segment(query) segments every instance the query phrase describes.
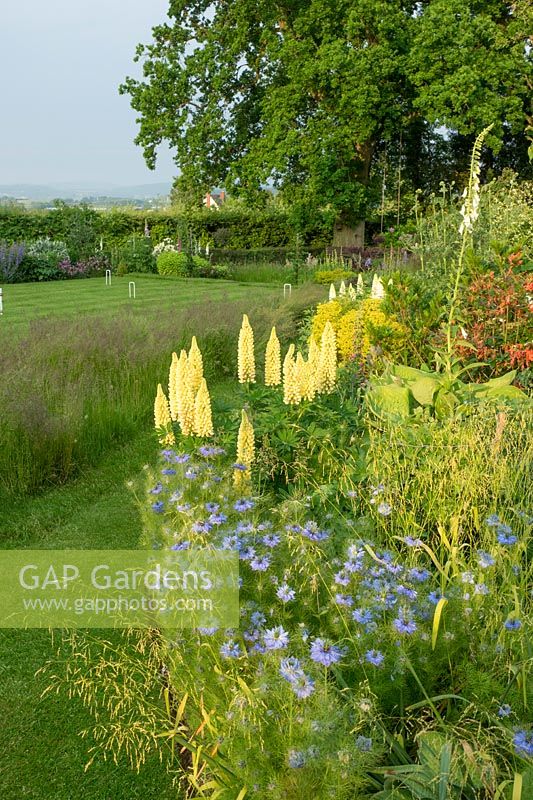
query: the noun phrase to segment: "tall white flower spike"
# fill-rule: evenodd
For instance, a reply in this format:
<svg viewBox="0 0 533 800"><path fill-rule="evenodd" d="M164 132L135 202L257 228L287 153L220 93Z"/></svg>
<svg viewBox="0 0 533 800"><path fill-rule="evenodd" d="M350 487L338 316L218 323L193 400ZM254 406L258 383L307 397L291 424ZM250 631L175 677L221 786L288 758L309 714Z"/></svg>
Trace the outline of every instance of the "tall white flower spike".
<svg viewBox="0 0 533 800"><path fill-rule="evenodd" d="M329 291L329 300L335 300L337 296L335 285L331 283Z"/></svg>
<svg viewBox="0 0 533 800"><path fill-rule="evenodd" d="M339 292L339 296L344 297L346 296L346 286L344 280L342 280L340 285Z"/></svg>
<svg viewBox="0 0 533 800"><path fill-rule="evenodd" d="M358 275L357 283L356 294L360 296L364 295L364 290L363 279L361 274Z"/></svg>

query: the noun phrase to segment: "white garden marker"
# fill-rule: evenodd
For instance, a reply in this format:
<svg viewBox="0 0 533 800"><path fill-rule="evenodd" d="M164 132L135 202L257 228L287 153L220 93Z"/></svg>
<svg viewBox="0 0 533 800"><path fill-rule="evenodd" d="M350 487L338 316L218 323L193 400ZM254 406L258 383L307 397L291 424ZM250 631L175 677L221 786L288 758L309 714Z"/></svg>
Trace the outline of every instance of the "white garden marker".
<svg viewBox="0 0 533 800"><path fill-rule="evenodd" d="M109 269L107 269L105 273L105 280L106 286L109 285L111 285L111 270Z"/></svg>
<svg viewBox="0 0 533 800"><path fill-rule="evenodd" d="M3 315L3 290L4 289L0 288L0 315Z"/></svg>
<svg viewBox="0 0 533 800"><path fill-rule="evenodd" d="M130 280L128 287L129 292L129 296L130 300L131 298L135 299L136 297L136 286L135 282L131 281Z"/></svg>
<svg viewBox="0 0 533 800"><path fill-rule="evenodd" d="M288 293L289 297L293 296L292 295L292 284L288 283L285 283L283 289L284 300L286 297Z"/></svg>

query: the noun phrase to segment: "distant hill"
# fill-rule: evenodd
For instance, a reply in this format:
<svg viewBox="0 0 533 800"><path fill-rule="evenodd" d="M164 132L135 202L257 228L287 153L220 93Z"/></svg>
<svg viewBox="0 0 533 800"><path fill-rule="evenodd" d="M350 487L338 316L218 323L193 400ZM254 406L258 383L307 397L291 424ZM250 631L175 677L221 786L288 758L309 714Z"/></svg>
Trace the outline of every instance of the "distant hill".
<svg viewBox="0 0 533 800"><path fill-rule="evenodd" d="M152 183L126 186L93 182L81 182L60 183L49 185L27 184L14 184L6 185L0 184L0 196L19 198L25 198L36 201L51 201L55 199L78 199L92 197L106 197L140 199L152 198L169 195L171 187L171 180L167 182Z"/></svg>

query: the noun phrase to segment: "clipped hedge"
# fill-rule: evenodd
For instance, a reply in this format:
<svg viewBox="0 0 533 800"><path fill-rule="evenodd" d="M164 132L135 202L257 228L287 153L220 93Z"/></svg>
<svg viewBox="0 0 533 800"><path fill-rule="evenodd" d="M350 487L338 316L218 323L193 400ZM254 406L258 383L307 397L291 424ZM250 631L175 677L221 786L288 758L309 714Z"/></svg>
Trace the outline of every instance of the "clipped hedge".
<svg viewBox="0 0 533 800"><path fill-rule="evenodd" d="M105 249L122 246L132 235L143 236L146 222L150 229L151 241L156 244L166 237L186 236L188 231L198 239L207 237L211 239L215 248L230 249L284 248L290 247L294 240L296 231L292 225L289 212L282 210L201 210L184 215L169 211L143 211L116 209L105 211L90 210L91 222L98 236L102 238ZM0 239L8 242L29 241L47 236L54 239L63 239L69 234L75 213L71 207L60 207L49 210L28 210L10 207L0 207ZM304 231L300 231L302 246L323 248L330 244L333 230L331 216L316 214L314 223Z"/></svg>

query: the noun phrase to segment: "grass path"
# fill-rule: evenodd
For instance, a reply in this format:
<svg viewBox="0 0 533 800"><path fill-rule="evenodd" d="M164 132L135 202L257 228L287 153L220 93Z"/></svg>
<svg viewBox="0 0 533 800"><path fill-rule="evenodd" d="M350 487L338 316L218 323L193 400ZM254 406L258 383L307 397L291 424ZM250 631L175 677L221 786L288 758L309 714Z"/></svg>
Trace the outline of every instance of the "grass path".
<svg viewBox="0 0 533 800"><path fill-rule="evenodd" d="M155 310L180 309L200 301L235 300L248 296L259 289L262 294L273 294L282 292L282 287L258 283L252 287L247 283L201 279L182 279L162 278L156 275L131 275L123 277L112 277L112 286L106 286L103 278L58 281L41 283L8 285L3 287L4 301L4 312L0 319L0 332L7 329L10 334L20 334L26 331L31 321L46 316L72 317L81 314L114 314L125 309L141 314ZM128 299L128 280L134 280L136 285L136 300Z"/></svg>
<svg viewBox="0 0 533 800"><path fill-rule="evenodd" d="M156 797L160 800L176 800L177 792L164 770L155 759L146 765L139 775L130 770L128 764L96 761L86 773L88 743L78 733L91 724L91 717L78 700L66 701L64 696L41 695L47 684L46 676L34 674L54 653L54 645L49 631L0 630L0 799L5 800L146 800ZM105 459L97 470L89 470L75 482L19 504L15 502L0 509L0 526L8 547L41 548L134 548L138 542L141 527L131 490L125 485L128 478L141 474L143 464L153 459L157 447L153 435L142 435L126 447L116 450Z"/></svg>

